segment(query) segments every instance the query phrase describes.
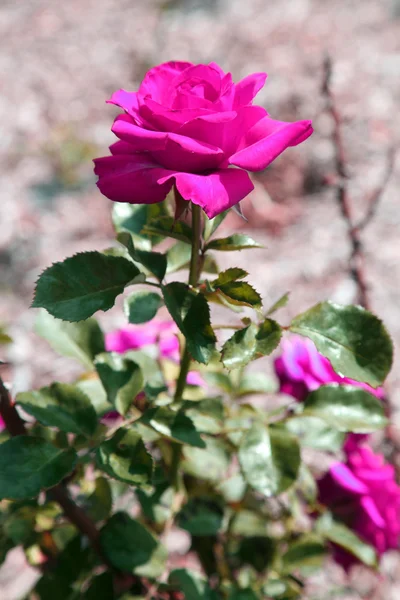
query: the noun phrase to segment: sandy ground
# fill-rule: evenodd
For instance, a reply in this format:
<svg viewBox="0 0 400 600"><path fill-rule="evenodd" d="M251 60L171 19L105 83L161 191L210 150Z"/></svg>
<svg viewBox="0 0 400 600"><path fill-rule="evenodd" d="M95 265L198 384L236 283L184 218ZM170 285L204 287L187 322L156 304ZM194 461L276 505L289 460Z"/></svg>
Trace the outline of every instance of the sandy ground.
<svg viewBox="0 0 400 600"><path fill-rule="evenodd" d="M399 141L400 55L400 2L393 0L339 0L328 2L321 0L179 0L164 2L153 0L71 0L67 3L33 0L18 2L3 0L0 6L0 130L0 158L3 168L0 195L0 321L7 323L15 344L2 353L12 365L15 391L42 384L52 379L67 380L73 373L70 363L54 356L32 332L35 312L28 309L36 276L45 266L78 250L108 247L112 236L109 202L95 188L90 159L105 154L112 139L109 129L116 110L103 102L117 88L135 89L149 66L166 60L217 61L237 79L253 71L267 71L270 76L258 99L276 119L314 118L315 134L307 143L291 151L255 179L256 191L242 204L250 222L245 226L267 249L222 257L222 264L244 266L267 304L291 289L290 305L280 313L282 321L326 298L345 303L354 300L354 287L347 274L349 248L345 227L335 201L334 191L323 183L332 171L331 119L322 111L321 88L323 53L329 52L335 63L333 88L343 119L351 191L357 215L366 210L365 200L384 172L386 147ZM375 217L364 236L371 306L385 320L398 349L400 342L400 206L399 202L400 166L398 160ZM384 560L385 581L377 591L375 581L363 572L354 573L351 584L358 590L348 596L343 577L334 565L312 583L309 598L324 597L397 600L400 596L400 559L396 554ZM22 568L16 553L0 572L0 598L9 600L22 596L17 589L30 582L30 574L9 577ZM400 361L397 350L394 368L388 383L397 424L400 407ZM106 329L116 325L121 317L116 312L100 316ZM232 218L226 227L243 229L242 223Z"/></svg>

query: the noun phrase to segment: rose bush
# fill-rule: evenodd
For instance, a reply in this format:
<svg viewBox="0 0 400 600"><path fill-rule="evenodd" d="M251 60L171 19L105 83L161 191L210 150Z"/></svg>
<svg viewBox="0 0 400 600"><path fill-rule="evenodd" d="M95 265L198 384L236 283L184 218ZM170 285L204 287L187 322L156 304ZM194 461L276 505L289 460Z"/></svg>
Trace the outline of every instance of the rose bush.
<svg viewBox="0 0 400 600"><path fill-rule="evenodd" d="M361 307L321 302L283 325L274 316L290 297L286 293L272 306L264 306L262 296L246 279L249 274L241 267L218 268L218 252L260 247L246 232L217 238L222 219L209 219L239 201L252 187L247 171L264 168L286 147L300 142L311 134L311 122L279 123L251 103L266 75L254 74L237 84L215 64L166 63L149 71L137 94L119 91L110 100L126 109L113 128L121 140L112 146L112 156L95 160L101 191L117 202L112 213L118 247L78 253L45 269L37 281L33 306L41 309L36 330L60 354L79 361L83 370L72 383L53 382L39 389L19 392L14 400L0 377L0 414L7 426L0 439L0 564L15 545L23 549L28 560L41 569L33 595L40 600L56 597L117 600L132 598L240 600L301 599L311 570L320 568L333 543L373 568L377 561L373 545L380 555L397 543L400 519L399 492L392 469L348 434L371 434L387 425L380 389L392 366L393 342L380 319ZM272 353L282 342L283 352L275 364L284 391L303 403L260 406L253 396L271 393L271 380L247 365ZM346 435L346 463L336 463L319 482L309 448L331 455L333 449L340 450ZM109 310L128 289L123 303L126 325L105 335L94 313ZM159 204L174 185L178 208L174 219L169 201ZM185 531L186 556L177 556L176 536ZM184 206L191 207L191 220L177 221ZM316 341L322 357L310 341L285 337L297 333ZM213 321L212 302L218 304L218 326ZM188 268L187 284L175 273ZM169 313L169 321L158 317L160 309Z"/></svg>
<svg viewBox="0 0 400 600"><path fill-rule="evenodd" d="M332 465L329 470L318 482L319 494L319 501L329 507L334 515L352 529L363 539L374 547L380 556L389 549L397 549L399 545L400 525L400 488L395 481L395 472L393 466L386 463L383 456L375 453L367 446L354 446L346 451L346 462L337 462ZM335 554L335 559L347 569L358 561L354 555L336 547Z"/></svg>
<svg viewBox="0 0 400 600"><path fill-rule="evenodd" d="M254 73L235 84L230 73L226 73L215 63L195 65L187 62L168 62L153 68L147 73L137 92L116 91L108 101L122 108L126 112L115 119L112 130L120 140L110 147L112 156L95 159L95 167L100 191L111 200L136 204L161 202L175 184L182 199L200 206L211 218L233 206L250 193L254 187L247 172L263 170L288 147L298 145L312 134L311 121L306 120L290 123L273 120L263 107L251 104L265 82L266 73Z"/></svg>
<svg viewBox="0 0 400 600"><path fill-rule="evenodd" d="M145 348L152 346L156 348L157 357L168 359L178 364L180 356L180 346L178 336L179 329L173 321L167 320L154 319L143 325L135 325L131 324L119 329L108 333L105 337L105 346L107 351L112 352L116 352L122 354L130 350ZM204 381L201 376L197 371L189 371L186 380L187 384L192 385L204 385Z"/></svg>

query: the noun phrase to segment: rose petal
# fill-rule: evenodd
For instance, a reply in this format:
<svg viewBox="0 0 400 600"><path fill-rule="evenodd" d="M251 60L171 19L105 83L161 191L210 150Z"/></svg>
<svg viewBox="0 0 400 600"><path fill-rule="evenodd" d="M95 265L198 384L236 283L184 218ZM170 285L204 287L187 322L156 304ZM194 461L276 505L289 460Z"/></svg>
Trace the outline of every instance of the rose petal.
<svg viewBox="0 0 400 600"><path fill-rule="evenodd" d="M223 151L219 148L205 142L199 141L182 135L171 133L167 133L165 148L159 151L151 153L154 159L160 164L167 169L191 172L202 172L218 168L224 158Z"/></svg>
<svg viewBox="0 0 400 600"><path fill-rule="evenodd" d="M313 131L311 121L299 121L291 123L276 121L266 116L252 128L244 138L241 144L242 148L234 155L229 159L229 163L251 171L258 171L264 169L280 154L288 147L296 145L300 143L309 137Z"/></svg>
<svg viewBox="0 0 400 600"><path fill-rule="evenodd" d="M226 210L241 200L251 192L254 188L249 176L246 172L239 169L220 169L208 175L197 175L189 173L174 173L160 180L160 184L172 178L175 179L177 188L183 198L196 204L202 207L209 218L213 218L217 215Z"/></svg>
<svg viewBox="0 0 400 600"><path fill-rule="evenodd" d="M340 485L343 488L355 494L368 494L368 487L354 475L352 471L343 463L336 463L331 466L329 473L331 474L333 481Z"/></svg>
<svg viewBox="0 0 400 600"><path fill-rule="evenodd" d="M112 129L113 133L122 140L129 143L135 151L153 151L165 148L167 134L163 132L153 131L140 127L133 123L131 117L127 115L118 115L115 120Z"/></svg>
<svg viewBox="0 0 400 600"><path fill-rule="evenodd" d="M385 526L385 521L380 513L378 508L371 496L364 496L360 502L361 506L365 511L368 518L372 521L375 526L383 529Z"/></svg>
<svg viewBox="0 0 400 600"><path fill-rule="evenodd" d="M239 82L235 86L235 91L234 108L236 108L250 104L254 98L264 85L267 77L267 73L255 73L246 77Z"/></svg>
<svg viewBox="0 0 400 600"><path fill-rule="evenodd" d="M178 130L179 134L185 135L215 145L222 149L227 157L236 151L244 132L249 130L266 115L266 111L262 107L254 106L249 106L240 109L238 112L234 111L229 111L200 116L186 123Z"/></svg>
<svg viewBox="0 0 400 600"><path fill-rule="evenodd" d="M109 147L111 154L116 155L123 154L121 155L134 154L136 153L136 151L133 145L127 142L119 140L113 144Z"/></svg>
<svg viewBox="0 0 400 600"><path fill-rule="evenodd" d="M110 99L105 102L121 107L124 110L133 118L134 118L137 124L141 124L142 120L139 114L139 106L137 94L136 92L129 92L123 89L121 89L115 92L114 92Z"/></svg>
<svg viewBox="0 0 400 600"><path fill-rule="evenodd" d="M160 104L149 97L145 97L140 105L140 116L144 119L153 127L159 131L170 132L176 132L185 123L197 117L208 114L213 114L214 110L211 108L193 108L177 109L173 110Z"/></svg>
<svg viewBox="0 0 400 600"><path fill-rule="evenodd" d="M165 199L172 186L172 182L167 181L161 185L157 181L168 172L157 164L151 161L147 155L141 154L123 155L119 154L112 156L103 157L94 160L95 166L95 172L99 177L97 184L102 194L114 201L122 202L150 204L160 202Z"/></svg>
<svg viewBox="0 0 400 600"><path fill-rule="evenodd" d="M192 63L179 61L170 61L154 67L147 72L139 88L138 93L139 101L146 96L150 96L154 100L161 103L165 106L170 106L169 102L174 99L171 96L171 87L173 92L175 86L174 81L182 72L194 66Z"/></svg>

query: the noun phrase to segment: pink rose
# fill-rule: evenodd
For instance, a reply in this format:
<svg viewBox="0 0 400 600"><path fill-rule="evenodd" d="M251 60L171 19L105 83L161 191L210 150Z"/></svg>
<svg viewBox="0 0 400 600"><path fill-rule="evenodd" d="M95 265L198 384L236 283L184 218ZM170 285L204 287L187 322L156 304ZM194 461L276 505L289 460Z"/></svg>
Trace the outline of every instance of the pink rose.
<svg viewBox="0 0 400 600"><path fill-rule="evenodd" d="M343 377L336 373L328 359L321 355L317 350L314 344L310 339L299 336L292 336L289 338L285 338L281 345L283 350L281 355L275 360L274 367L280 383L280 392L290 395L300 401L304 401L308 394L317 389L322 385L331 383L348 384L361 387L377 397L382 399L384 395L382 388L375 389L367 384Z"/></svg>
<svg viewBox="0 0 400 600"><path fill-rule="evenodd" d="M154 319L151 321L141 325L128 325L123 328L107 334L105 340L106 350L121 353L129 350L138 349L151 345L157 345L161 357L168 358L175 361L179 361L179 341L177 337L178 329L173 321L165 321Z"/></svg>
<svg viewBox="0 0 400 600"><path fill-rule="evenodd" d="M110 147L112 156L95 159L95 173L99 176L98 185L101 192L111 200L136 204L162 202L174 184L184 200L200 205L210 218L235 205L252 191L253 187L247 171L258 171L264 169L288 147L299 144L312 134L311 121L283 122L271 119L264 108L252 105L253 99L265 83L266 73L255 73L234 84L230 73L224 73L216 63L194 65L187 62L168 62L153 68L147 73L137 92L116 91L108 101L122 108L126 113L116 117L112 130L120 140Z"/></svg>
<svg viewBox="0 0 400 600"><path fill-rule="evenodd" d="M393 467L385 462L383 456L376 454L367 446L358 446L346 451L347 459L345 463L338 462L332 465L329 471L318 482L320 502L328 506L336 518L341 520L364 540L375 548L379 557L388 550L398 548L400 529L400 488L395 481L395 472ZM354 556L336 547L335 552L335 559L347 569L353 564L358 562Z"/></svg>
<svg viewBox="0 0 400 600"><path fill-rule="evenodd" d="M158 352L160 357L168 359L178 363L180 356L180 349L178 337L178 329L174 321L153 319L149 322L141 325L135 325L131 324L121 329L106 334L105 339L106 350L121 353L131 350L143 348L152 345L157 346ZM204 381L201 376L197 371L189 371L186 384L200 386L204 385Z"/></svg>

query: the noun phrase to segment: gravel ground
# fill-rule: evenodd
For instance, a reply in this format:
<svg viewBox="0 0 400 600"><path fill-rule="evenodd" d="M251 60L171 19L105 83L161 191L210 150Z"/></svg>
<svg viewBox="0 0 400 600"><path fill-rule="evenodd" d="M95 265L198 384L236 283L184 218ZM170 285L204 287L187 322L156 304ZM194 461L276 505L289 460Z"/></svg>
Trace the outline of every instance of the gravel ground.
<svg viewBox="0 0 400 600"><path fill-rule="evenodd" d="M16 343L5 352L13 368L14 389L20 390L56 379L67 380L73 373L71 366L51 353L32 333L35 313L28 310L37 273L52 262L80 250L108 247L111 239L110 203L96 191L90 159L105 152L112 139L109 129L115 110L103 102L117 88L135 89L149 67L165 60L217 61L237 79L253 71L266 70L270 76L258 99L275 119L313 118L316 132L308 142L279 159L267 172L256 176L256 190L242 206L249 219L246 227L267 249L223 257L223 264L245 266L267 304L291 289L290 304L281 314L282 321L326 298L348 303L354 299L354 286L346 275L349 251L345 228L332 191L324 183L332 171L331 120L324 112L320 93L324 52L329 52L334 62L333 90L342 115L351 191L357 215L365 211L365 199L379 181L385 166L386 147L399 142L400 122L397 118L400 94L400 1L390 0L279 0L170 0L72 0L66 3L37 0L18 2L3 0L0 6L0 37L3 48L0 57L0 162L4 165L0 195L0 321L7 323ZM385 321L398 348L400 341L400 206L398 200L400 167L398 159L374 219L364 235L371 306ZM349 596L343 574L333 565L311 583L309 598L329 597L328 589L336 589L331 597L397 600L400 596L400 559L395 553L383 562L384 580L377 589L376 580L359 569L351 576L351 584L357 591ZM18 589L32 581L16 551L0 572L0 598L7 600L22 597ZM400 419L400 362L398 351L388 387L394 408L394 423ZM114 326L119 319L116 311L100 318L107 328ZM243 229L243 223L233 216L225 227Z"/></svg>

